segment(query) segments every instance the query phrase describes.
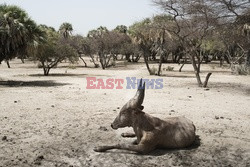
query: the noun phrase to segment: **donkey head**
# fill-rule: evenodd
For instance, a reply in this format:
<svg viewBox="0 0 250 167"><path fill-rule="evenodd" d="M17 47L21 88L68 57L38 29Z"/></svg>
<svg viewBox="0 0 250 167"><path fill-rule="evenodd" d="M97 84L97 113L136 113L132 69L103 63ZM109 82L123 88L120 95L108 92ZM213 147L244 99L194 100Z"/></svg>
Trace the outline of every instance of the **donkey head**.
<svg viewBox="0 0 250 167"><path fill-rule="evenodd" d="M144 110L142 109L144 108L142 105L144 99L145 91L145 81L143 85L142 83L142 79L141 79L139 84L138 89L135 96L126 103L121 109L119 114L115 119L111 126L113 129L123 128L124 127L131 126L133 121L133 116L134 118L133 112L138 111Z"/></svg>

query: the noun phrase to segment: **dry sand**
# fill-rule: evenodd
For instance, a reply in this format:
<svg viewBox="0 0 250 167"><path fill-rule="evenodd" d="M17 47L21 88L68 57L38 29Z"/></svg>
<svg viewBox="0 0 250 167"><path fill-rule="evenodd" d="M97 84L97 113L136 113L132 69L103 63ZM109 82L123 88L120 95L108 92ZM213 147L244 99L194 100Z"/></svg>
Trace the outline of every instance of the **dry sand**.
<svg viewBox="0 0 250 167"><path fill-rule="evenodd" d="M139 155L132 152L117 150L112 150L105 153L98 153L93 151L94 146L119 143L128 143L133 140L120 137L122 132L132 131L128 128L122 129L116 131L111 129L110 125L118 113L120 108L135 94L135 90L122 89L118 90L92 90L86 89L86 77L109 78L124 78L134 76L138 78L160 78L156 76L149 76L144 64L140 63L103 70L94 68L83 68L69 69L60 64L60 68L52 69L50 77L42 76L42 69L38 69L32 61L21 64L20 60L10 61L12 68L8 69L3 61L0 67L0 166L60 166L64 167L75 166L117 167L138 166L148 167L157 166L250 166L250 76L233 76L227 68L222 69L216 66L206 65L202 66L203 78L208 70L213 72L207 89L197 87L191 65L184 66L182 74L178 72L178 65L171 65L176 68L172 72L164 71L163 75L164 85L163 89L147 89L144 103L144 111L160 118L183 115L192 120L196 126L200 141L200 146L196 143L193 148L178 150L157 150L148 155ZM169 66L164 63L164 67Z"/></svg>

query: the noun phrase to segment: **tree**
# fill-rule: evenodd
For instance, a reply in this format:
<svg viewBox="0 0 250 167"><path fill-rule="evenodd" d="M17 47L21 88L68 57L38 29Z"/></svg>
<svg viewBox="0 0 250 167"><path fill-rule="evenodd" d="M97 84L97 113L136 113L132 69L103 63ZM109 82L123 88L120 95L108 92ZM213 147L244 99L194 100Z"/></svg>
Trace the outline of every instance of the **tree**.
<svg viewBox="0 0 250 167"><path fill-rule="evenodd" d="M198 85L206 87L209 78L212 73L208 73L206 79L203 84L200 77L200 69L202 61L206 59L206 48L205 43L212 39L209 37L214 36L216 41L221 41L218 43L224 43L225 47L219 50L214 50L219 56L222 52L223 55L227 55L227 61L232 63L232 57L236 55L237 58L239 54L240 55L246 55L244 49L246 45L244 44L249 44L249 41L246 41L244 37L242 37L238 31L242 26L243 27L242 23L245 24L247 19L249 15L245 14L249 11L250 4L248 0L244 0L240 1L236 0L206 0L208 1L200 0L152 0L158 6L166 13L167 13L173 17L174 26L169 28L169 32L177 39L181 49L181 52L189 58L193 66ZM239 56L240 58L243 56Z"/></svg>
<svg viewBox="0 0 250 167"><path fill-rule="evenodd" d="M164 26L169 26L171 19L171 17L166 15L160 15L150 19L150 18L145 19L132 25L129 29L130 36L134 39L135 43L138 44L139 47L142 53L143 53L144 61L148 70L150 75L156 75L155 71L152 71L150 67L148 62L150 59L155 60L156 60L156 55L160 57L158 70L157 75L160 75L162 62L163 62L163 59L167 57L169 48L171 46L170 43L172 43L172 39L171 35Z"/></svg>
<svg viewBox="0 0 250 167"><path fill-rule="evenodd" d="M61 38L59 34L52 28L43 25L43 26L40 27L46 32L46 40L44 41L40 41L36 49L36 53L34 55L34 59L39 61L40 62L44 72L44 76L48 76L51 69L52 68L56 67L61 61L68 59L72 62L76 61L78 57L77 51L66 42L64 38Z"/></svg>
<svg viewBox="0 0 250 167"><path fill-rule="evenodd" d="M132 37L134 42L138 45L139 48L142 52L144 60L145 63L148 71L150 75L153 74L149 66L148 61L151 52L150 47L152 46L152 42L150 39L150 33L149 26L148 26L150 23L151 22L149 18L147 18L141 21L142 22L137 22L130 26L129 31L130 36Z"/></svg>
<svg viewBox="0 0 250 167"><path fill-rule="evenodd" d="M117 32L126 34L128 30L127 26L123 25L118 25L114 30L114 31L118 31Z"/></svg>
<svg viewBox="0 0 250 167"><path fill-rule="evenodd" d="M65 39L69 38L69 37L72 33L73 29L72 24L66 22L62 24L59 29L60 34L62 34Z"/></svg>
<svg viewBox="0 0 250 167"><path fill-rule="evenodd" d="M193 0L189 1L185 0L175 0L177 1L169 0L165 1L161 0L154 0L154 3L162 8L166 12L172 16L174 24L173 26L168 28L168 31L172 34L177 38L183 53L188 56L191 61L195 74L197 80L198 86L202 86L206 87L209 78L211 74L209 72L203 85L200 76L200 68L201 64L202 56L200 47L204 39L208 32L212 27L211 27L214 22L213 16L212 18L213 13L208 1Z"/></svg>
<svg viewBox="0 0 250 167"><path fill-rule="evenodd" d="M28 55L30 51L34 49L34 48L37 44L38 40L41 40L44 36L44 34L39 28L34 21L29 18L25 11L20 8L16 6L8 5L0 5L0 63L2 60L6 60L7 62L14 57L18 55Z"/></svg>
<svg viewBox="0 0 250 167"><path fill-rule="evenodd" d="M88 34L88 38L91 42L91 50L95 51L99 58L102 69L105 69L113 65L115 64L110 62L112 59L115 63L115 61L118 54L127 54L127 48L131 42L131 40L128 35L114 30L113 31L109 31L106 27L101 26L95 30L91 30Z"/></svg>
<svg viewBox="0 0 250 167"><path fill-rule="evenodd" d="M68 41L71 46L78 52L79 57L83 62L85 65L85 67L87 67L87 63L85 61L82 57L82 55L90 56L91 60L94 64L94 67L98 67L99 65L95 63L94 57L93 55L93 51L91 47L92 44L91 43L89 39L80 35L74 35L76 36L72 36L70 40Z"/></svg>

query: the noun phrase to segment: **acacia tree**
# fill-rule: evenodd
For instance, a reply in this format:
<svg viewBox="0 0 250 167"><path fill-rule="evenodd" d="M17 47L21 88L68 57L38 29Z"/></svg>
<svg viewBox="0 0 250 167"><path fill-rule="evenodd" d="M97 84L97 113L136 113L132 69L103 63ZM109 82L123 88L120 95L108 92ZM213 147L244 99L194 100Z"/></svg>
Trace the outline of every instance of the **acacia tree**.
<svg viewBox="0 0 250 167"><path fill-rule="evenodd" d="M148 18L143 20L143 21L136 23L129 28L130 35L134 40L143 54L145 64L150 75L156 75L154 74L160 75L161 71L161 67L163 62L163 59L167 59L168 53L169 48L171 47L172 39L171 35L165 27L165 26L169 26L171 23L171 17L166 15L160 15L152 18L152 19ZM150 68L149 64L149 60L156 60L156 56L160 57L159 61L159 65L158 72L156 73Z"/></svg>
<svg viewBox="0 0 250 167"><path fill-rule="evenodd" d="M242 37L238 38L239 34L236 29L240 29L236 20L240 20L245 12L249 10L250 4L248 0L244 0L240 1L236 0L207 0L209 1L201 0L153 0L153 2L161 8L165 12L173 16L175 24L174 28L169 30L178 40L184 54L188 56L192 63L195 73L197 79L198 85L206 87L209 78L211 74L209 72L204 83L202 83L200 76L200 69L202 61L204 57L202 45L208 36L213 34L215 31L218 35L223 37L219 39L225 43L225 48L227 49L228 55L238 53L237 49L238 50L244 50L242 46L238 43L250 43L246 41ZM236 43L238 47L234 47ZM238 42L240 41L245 41L245 42Z"/></svg>
<svg viewBox="0 0 250 167"><path fill-rule="evenodd" d="M130 36L132 37L134 42L138 45L139 48L142 52L145 64L150 75L153 74L153 73L149 65L148 61L151 54L151 52L150 48L152 45L152 41L150 37L150 30L148 25L150 24L150 19L148 18L140 22L134 23L131 27L130 25L129 32Z"/></svg>
<svg viewBox="0 0 250 167"><path fill-rule="evenodd" d="M184 0L169 0L165 1L161 0L154 0L154 3L162 8L162 9L173 17L174 25L167 30L170 32L177 38L180 45L183 50L183 53L188 56L191 61L195 74L197 80L198 86L202 86L206 87L209 78L212 73L208 73L204 85L202 82L200 76L200 71L202 56L200 47L204 39L208 32L212 28L211 26L214 21L212 15L213 14L207 2L198 0L190 0L192 1Z"/></svg>
<svg viewBox="0 0 250 167"><path fill-rule="evenodd" d="M85 61L82 56L85 55L90 57L92 62L93 62L94 66L95 67L97 68L99 66L95 61L93 54L94 52L91 47L91 41L87 38L80 35L75 35L74 37L73 35L69 41L69 44L74 48L77 50L79 57L83 62L85 65L85 67L87 67L87 63Z"/></svg>
<svg viewBox="0 0 250 167"><path fill-rule="evenodd" d="M92 47L92 50L96 50L96 52L99 58L102 69L105 69L107 64L106 59L107 61L107 54L105 54L105 44L104 35L108 33L108 29L106 27L100 26L99 28L89 31L87 37L92 41L90 42L94 45L90 46Z"/></svg>
<svg viewBox="0 0 250 167"><path fill-rule="evenodd" d="M107 28L103 27L99 27L99 28L95 30L91 30L88 34L88 38L91 42L91 47L94 52L98 55L99 59L102 69L105 69L113 65L115 64L113 63L112 65L111 61L112 59L114 63L115 62L118 54L128 54L128 52L131 42L131 40L127 34L123 32L122 33L116 30L110 31Z"/></svg>
<svg viewBox="0 0 250 167"><path fill-rule="evenodd" d="M43 25L41 28L46 34L46 39L42 41L40 41L36 49L36 51L33 58L41 63L44 73L45 76L48 76L51 69L56 67L58 64L64 60L68 59L72 62L77 61L78 55L77 56L77 51L66 42L64 38L61 38L59 34L52 28Z"/></svg>
<svg viewBox="0 0 250 167"><path fill-rule="evenodd" d="M241 64L243 58L247 59L246 58L248 54L246 53L250 52L250 39L248 33L247 34L248 26L250 23L250 2L246 0L239 1L233 0L230 1L226 0L222 1L216 0L218 1L215 1L217 5L221 5L217 9L226 13L219 17L220 21L218 25L218 27L222 27L218 30L220 32L219 39L224 42L223 43L225 47L225 52L227 57L228 63L230 63L232 67L235 64Z"/></svg>
<svg viewBox="0 0 250 167"><path fill-rule="evenodd" d="M76 49L77 52L79 57L83 62L85 65L85 67L87 67L87 63L85 61L82 57L84 45L84 38L80 35L74 35L76 36L72 36L72 38L68 41L71 46Z"/></svg>

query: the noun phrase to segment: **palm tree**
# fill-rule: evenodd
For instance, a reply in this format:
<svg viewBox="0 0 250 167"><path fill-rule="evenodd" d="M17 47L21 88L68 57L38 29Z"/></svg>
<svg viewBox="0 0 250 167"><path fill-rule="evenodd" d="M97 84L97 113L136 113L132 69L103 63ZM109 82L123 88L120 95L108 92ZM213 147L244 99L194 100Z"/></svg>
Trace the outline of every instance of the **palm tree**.
<svg viewBox="0 0 250 167"><path fill-rule="evenodd" d="M118 25L114 30L120 33L122 33L126 34L128 29L127 28L125 25Z"/></svg>
<svg viewBox="0 0 250 167"><path fill-rule="evenodd" d="M16 6L0 5L0 61L5 60L7 61L16 56L19 54L27 54L28 50L29 50L37 44L38 40L42 39L43 37L43 33L38 27L34 21L29 18L25 11L20 8Z"/></svg>
<svg viewBox="0 0 250 167"><path fill-rule="evenodd" d="M59 31L63 36L66 40L71 34L73 30L72 24L66 22L64 23L60 26Z"/></svg>

